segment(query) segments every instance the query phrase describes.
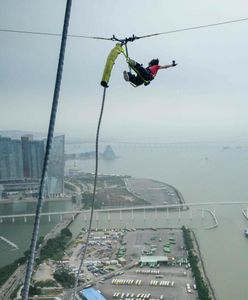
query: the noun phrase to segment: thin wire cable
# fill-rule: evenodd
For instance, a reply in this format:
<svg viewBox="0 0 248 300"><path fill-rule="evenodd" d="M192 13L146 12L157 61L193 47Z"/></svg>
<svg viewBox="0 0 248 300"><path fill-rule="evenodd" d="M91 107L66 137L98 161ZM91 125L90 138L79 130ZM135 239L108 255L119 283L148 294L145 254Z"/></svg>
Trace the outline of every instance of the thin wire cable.
<svg viewBox="0 0 248 300"><path fill-rule="evenodd" d="M57 33L42 32L38 31L30 31L20 30L4 29L0 29L0 32L13 33L22 34L35 35L48 36L61 37L61 34ZM112 38L108 38L95 36L91 36L79 35L68 34L67 36L69 37L76 38L94 39L107 40L112 40Z"/></svg>
<svg viewBox="0 0 248 300"><path fill-rule="evenodd" d="M161 35L174 33L186 31L193 30L201 29L203 28L219 26L234 23L248 21L248 18L243 18L241 19L231 20L222 22L214 23L210 24L202 25L191 27L174 30L157 33L151 34L146 35L137 37L137 39L145 38L150 37Z"/></svg>
<svg viewBox="0 0 248 300"><path fill-rule="evenodd" d="M95 148L95 162L96 160L95 166L95 170L94 183L92 199L90 217L89 225L86 239L85 246L82 251L80 265L77 274L75 282L74 291L72 300L74 300L77 292L78 283L79 277L83 264L86 254L88 246L90 236L92 227L94 208L96 191L98 172L98 157L99 139L101 123L103 113L104 109L105 100L106 92L106 87L104 87L102 102L101 109L98 122L96 137Z"/></svg>
<svg viewBox="0 0 248 300"><path fill-rule="evenodd" d="M36 209L35 219L32 237L31 239L30 252L26 270L25 280L23 289L22 294L22 299L26 300L28 299L30 283L32 274L35 256L37 241L39 232L40 220L40 216L42 208L43 201L44 195L45 183L47 175L48 166L52 144L58 103L59 97L60 87L62 78L64 58L65 54L66 43L70 17L71 8L72 0L67 0L64 21L62 38L61 42L59 59L58 63L56 79L54 91L53 100L50 118L46 147L45 155L44 159L42 172L40 186Z"/></svg>
<svg viewBox="0 0 248 300"><path fill-rule="evenodd" d="M218 26L225 25L233 23L242 22L248 21L248 18L241 18L239 19L229 20L221 22L213 23L202 25L192 27L184 28L173 30L156 33L140 36L133 36L134 40L138 39L151 37L155 36L168 34L180 32L193 30L205 28ZM54 36L62 36L60 35L62 34L37 31L33 31L17 30L0 28L0 32L12 33L23 34L37 35ZM78 35L68 34L68 37L77 38L95 39L104 40L114 41L118 40L113 36L110 38L95 36Z"/></svg>

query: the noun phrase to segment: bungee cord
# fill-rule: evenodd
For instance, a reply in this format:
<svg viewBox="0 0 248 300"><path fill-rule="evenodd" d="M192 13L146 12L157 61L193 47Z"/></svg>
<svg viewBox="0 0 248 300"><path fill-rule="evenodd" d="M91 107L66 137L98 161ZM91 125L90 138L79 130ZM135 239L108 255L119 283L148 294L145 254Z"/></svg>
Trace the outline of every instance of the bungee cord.
<svg viewBox="0 0 248 300"><path fill-rule="evenodd" d="M29 291L35 256L37 241L39 232L40 222L40 216L42 208L45 187L45 183L47 175L48 166L52 144L55 124L58 102L63 70L63 66L65 53L66 43L70 17L71 7L72 0L67 0L64 21L60 52L57 70L56 80L55 85L51 112L46 146L45 154L40 184L38 197L37 202L35 218L30 248L30 252L27 264L24 286L22 292L22 300L27 300L29 296Z"/></svg>
<svg viewBox="0 0 248 300"><path fill-rule="evenodd" d="M81 271L85 258L88 246L90 236L92 227L93 217L94 207L95 201L96 189L98 173L98 157L99 139L101 123L103 113L104 109L105 100L106 92L106 87L104 87L103 94L101 109L98 122L96 137L95 148L95 170L94 183L92 200L90 214L90 219L87 233L85 245L81 253L81 259L75 282L74 291L72 300L74 300L77 292L78 282Z"/></svg>

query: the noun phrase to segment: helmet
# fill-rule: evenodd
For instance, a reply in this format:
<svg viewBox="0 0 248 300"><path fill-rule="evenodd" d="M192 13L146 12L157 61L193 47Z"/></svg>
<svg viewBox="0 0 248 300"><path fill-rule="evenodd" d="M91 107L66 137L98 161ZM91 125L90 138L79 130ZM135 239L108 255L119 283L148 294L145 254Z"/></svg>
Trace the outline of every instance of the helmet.
<svg viewBox="0 0 248 300"><path fill-rule="evenodd" d="M156 59L152 59L149 63L149 67L154 65L158 65L159 63L159 59L158 58Z"/></svg>

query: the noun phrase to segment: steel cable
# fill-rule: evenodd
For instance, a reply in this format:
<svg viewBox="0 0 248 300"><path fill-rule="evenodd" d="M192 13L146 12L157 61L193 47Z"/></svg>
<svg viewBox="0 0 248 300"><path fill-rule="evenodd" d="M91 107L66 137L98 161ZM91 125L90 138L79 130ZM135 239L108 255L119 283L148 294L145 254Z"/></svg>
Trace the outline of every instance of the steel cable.
<svg viewBox="0 0 248 300"><path fill-rule="evenodd" d="M243 22L248 21L248 18L239 18L241 19L228 20L226 21L213 23L202 25L190 27L167 31L155 33L150 34L141 36L134 36L134 35L127 41L133 41L137 39L146 38L155 36L168 34L180 32L193 30L205 28L210 27L212 27L234 23ZM52 36L61 36L61 34L38 31L31 31L19 30L0 28L0 32L12 33L23 34L37 35ZM95 36L78 35L72 34L68 34L68 37L76 38L95 39L101 40L118 41L122 41L114 36L114 34L111 38ZM122 40L125 41L125 39Z"/></svg>
<svg viewBox="0 0 248 300"><path fill-rule="evenodd" d="M0 32L12 33L23 34L33 35L50 36L61 37L61 34L57 33L53 33L37 31L30 31L20 30L6 29L0 28ZM113 40L113 38L109 38L93 36L78 35L72 34L67 34L67 37L78 38L94 39L107 40Z"/></svg>
<svg viewBox="0 0 248 300"><path fill-rule="evenodd" d="M22 293L22 300L28 300L29 291L35 256L37 240L38 238L40 223L40 216L42 208L43 201L44 195L45 183L47 175L48 166L52 144L55 124L57 108L58 104L60 88L63 70L63 66L65 53L66 43L70 17L71 8L72 0L67 0L64 21L62 37L60 49L59 61L58 63L56 79L54 91L53 100L50 118L47 140L42 172L39 191L37 203L36 210L34 225L31 241L30 252L27 265L25 278L24 285Z"/></svg>
<svg viewBox="0 0 248 300"><path fill-rule="evenodd" d="M214 23L210 24L202 25L191 27L179 29L168 31L151 34L141 36L137 37L137 39L146 38L161 35L174 33L186 31L195 30L210 27L214 27L222 25L226 25L227 24L241 22L248 21L248 18L244 18L240 19L232 20L222 22Z"/></svg>

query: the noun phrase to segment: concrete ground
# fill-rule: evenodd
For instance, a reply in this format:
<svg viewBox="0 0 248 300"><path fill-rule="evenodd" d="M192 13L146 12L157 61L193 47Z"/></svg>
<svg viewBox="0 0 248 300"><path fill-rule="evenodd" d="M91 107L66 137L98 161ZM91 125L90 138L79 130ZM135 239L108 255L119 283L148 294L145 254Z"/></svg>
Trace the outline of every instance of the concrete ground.
<svg viewBox="0 0 248 300"><path fill-rule="evenodd" d="M137 273L135 272L141 268L136 268L127 271L123 274L115 277L109 280L104 281L104 283L98 284L96 288L101 291L104 297L109 300L114 299L145 299L149 294L149 299L160 299L173 300L178 299L190 300L190 299L194 300L198 299L197 292L193 288L194 281L193 280L190 272L186 271L186 276L185 273L185 269L182 267L169 267L163 266L158 269L162 278L158 278L157 279L158 275L152 274L145 274ZM134 280L132 284L115 284L113 280L115 278L119 280ZM190 284L191 289L191 293L187 292L186 288L186 284ZM147 271L152 271L153 269L146 268ZM135 284L138 280L140 283L140 285ZM155 283L157 285L152 285L151 283Z"/></svg>
<svg viewBox="0 0 248 300"><path fill-rule="evenodd" d="M141 255L146 256L146 254L142 254L142 251L149 251L152 245L155 245L157 248L156 252L153 255L159 256L164 255L171 257L186 257L186 253L183 248L184 244L183 238L181 230L165 229L167 230L139 230L131 232L125 235L124 240L127 246L127 250L126 259L129 260L133 258L139 258ZM176 243L170 245L171 251L170 253L165 253L163 250L163 246L169 243L169 237L171 237L174 236Z"/></svg>
<svg viewBox="0 0 248 300"><path fill-rule="evenodd" d="M163 229L165 230L138 230L126 233L123 240L126 244L125 247L127 248L125 258L128 263L135 260L138 262L144 251L149 251L151 247L156 247L157 249L153 256L167 256L171 265L161 264L157 267L151 267L148 265L142 267L138 266L125 271L111 278L97 283L95 288L99 290L105 298L109 300L116 299L132 300L145 299L155 299L178 300L182 299L187 300L194 300L198 299L197 292L193 287L194 283L190 269L186 268L185 264L175 263L182 258L187 258L186 252L183 248L184 244L181 230ZM172 235L175 239L175 244L171 244L171 253L165 253L163 249L164 245L169 243L169 239Z"/></svg>
<svg viewBox="0 0 248 300"><path fill-rule="evenodd" d="M154 205L169 204L176 204L180 203L180 199L177 194L176 190L171 186L164 183L149 179L145 179L127 178L125 181L127 190L137 196Z"/></svg>

